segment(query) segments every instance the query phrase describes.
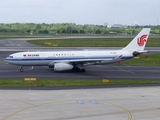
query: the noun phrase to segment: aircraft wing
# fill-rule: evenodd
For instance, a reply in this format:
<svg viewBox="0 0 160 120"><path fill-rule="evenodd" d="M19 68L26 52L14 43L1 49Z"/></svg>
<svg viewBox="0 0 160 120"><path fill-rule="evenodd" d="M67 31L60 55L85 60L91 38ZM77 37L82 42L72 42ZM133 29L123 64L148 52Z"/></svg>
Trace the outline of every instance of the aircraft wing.
<svg viewBox="0 0 160 120"><path fill-rule="evenodd" d="M122 55L118 56L114 58L100 59L88 59L90 58L86 59L82 59L68 60L60 60L51 62L49 65L54 65L56 63L62 63L66 62L64 63L77 64L75 65L79 64L85 66L91 65L102 64L108 64L113 63L119 61L122 57Z"/></svg>

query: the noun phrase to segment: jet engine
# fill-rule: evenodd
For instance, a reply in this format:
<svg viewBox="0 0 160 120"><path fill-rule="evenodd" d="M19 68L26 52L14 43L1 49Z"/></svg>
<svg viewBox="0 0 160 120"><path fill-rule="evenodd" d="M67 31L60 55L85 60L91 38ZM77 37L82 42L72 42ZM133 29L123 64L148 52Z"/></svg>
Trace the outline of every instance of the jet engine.
<svg viewBox="0 0 160 120"><path fill-rule="evenodd" d="M133 56L137 56L141 54L140 52L134 51L133 54Z"/></svg>
<svg viewBox="0 0 160 120"><path fill-rule="evenodd" d="M66 63L55 63L54 68L55 71L59 71L72 70L73 69L73 65Z"/></svg>

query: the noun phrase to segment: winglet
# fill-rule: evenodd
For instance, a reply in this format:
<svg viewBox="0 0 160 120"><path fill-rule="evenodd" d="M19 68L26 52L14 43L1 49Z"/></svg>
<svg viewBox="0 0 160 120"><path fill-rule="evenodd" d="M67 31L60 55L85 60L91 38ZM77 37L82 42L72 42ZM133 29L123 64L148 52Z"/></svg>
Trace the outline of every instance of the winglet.
<svg viewBox="0 0 160 120"><path fill-rule="evenodd" d="M130 50L143 51L147 42L148 37L151 29L149 28L143 28L139 34L124 48L122 49L125 50Z"/></svg>

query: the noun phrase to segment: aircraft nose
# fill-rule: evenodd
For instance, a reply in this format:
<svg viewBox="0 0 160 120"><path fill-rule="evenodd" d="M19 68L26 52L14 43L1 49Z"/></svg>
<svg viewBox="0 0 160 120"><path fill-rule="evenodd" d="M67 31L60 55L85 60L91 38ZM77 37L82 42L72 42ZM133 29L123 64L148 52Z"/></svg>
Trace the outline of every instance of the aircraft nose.
<svg viewBox="0 0 160 120"><path fill-rule="evenodd" d="M9 63L10 58L8 57L7 57L3 60L8 63Z"/></svg>
<svg viewBox="0 0 160 120"><path fill-rule="evenodd" d="M6 63L8 61L8 57L7 56L4 60Z"/></svg>

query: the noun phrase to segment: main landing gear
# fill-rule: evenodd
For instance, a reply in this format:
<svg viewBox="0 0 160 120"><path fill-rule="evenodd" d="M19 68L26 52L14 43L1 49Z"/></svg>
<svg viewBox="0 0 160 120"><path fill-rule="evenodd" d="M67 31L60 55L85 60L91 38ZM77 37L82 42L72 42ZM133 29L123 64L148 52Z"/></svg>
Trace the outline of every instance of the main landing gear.
<svg viewBox="0 0 160 120"><path fill-rule="evenodd" d="M85 72L86 70L84 68L80 69L79 67L76 67L72 69L73 71L80 72Z"/></svg>

